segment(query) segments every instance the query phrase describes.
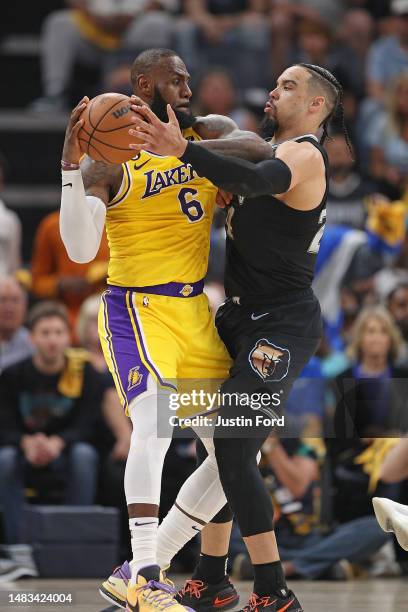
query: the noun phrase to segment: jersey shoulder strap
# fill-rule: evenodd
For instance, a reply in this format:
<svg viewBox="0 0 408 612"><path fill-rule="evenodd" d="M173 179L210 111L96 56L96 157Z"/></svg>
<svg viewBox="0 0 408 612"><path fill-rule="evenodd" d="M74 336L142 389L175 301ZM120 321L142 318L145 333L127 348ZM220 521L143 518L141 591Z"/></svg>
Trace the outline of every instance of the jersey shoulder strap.
<svg viewBox="0 0 408 612"><path fill-rule="evenodd" d="M297 143L298 142L309 142L319 150L323 158L325 164L325 168L327 169L329 164L328 157L327 153L325 149L320 143L314 135L306 135L295 139Z"/></svg>
<svg viewBox="0 0 408 612"><path fill-rule="evenodd" d="M319 150L323 158L325 170L325 179L326 183L325 192L322 200L318 208L322 208L326 203L328 194L329 186L329 163L328 156L327 152L314 135L310 134L294 139L298 142L309 142Z"/></svg>

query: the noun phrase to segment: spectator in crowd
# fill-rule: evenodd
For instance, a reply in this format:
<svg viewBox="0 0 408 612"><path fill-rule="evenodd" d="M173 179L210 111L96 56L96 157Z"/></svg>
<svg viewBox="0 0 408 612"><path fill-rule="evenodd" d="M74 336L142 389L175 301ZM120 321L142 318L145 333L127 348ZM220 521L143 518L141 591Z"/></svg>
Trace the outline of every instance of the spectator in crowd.
<svg viewBox="0 0 408 612"><path fill-rule="evenodd" d="M34 356L5 369L0 378L0 504L3 510L3 520L6 542L12 545L20 543L22 538L22 514L24 499L24 488L29 484L49 499L56 495L60 482L64 483L64 502L73 505L88 505L94 502L97 479L98 456L96 451L88 442L94 427L94 411L101 403L101 394L98 375L79 350L68 350L70 343L70 329L67 311L63 305L52 302L44 302L34 306L27 320L35 350ZM43 491L45 479L48 483Z"/></svg>
<svg viewBox="0 0 408 612"><path fill-rule="evenodd" d="M404 284L399 284L389 293L387 301L387 306L397 325L401 333L404 343L404 363L407 364L408 356L408 282Z"/></svg>
<svg viewBox="0 0 408 612"><path fill-rule="evenodd" d="M178 9L179 0L127 0L120 2L113 0L67 0L68 9L51 12L43 23L41 51L42 73L44 96L33 103L33 109L39 111L66 110L70 107L67 96L75 63L79 63L97 68L102 67L103 74L107 74L119 63L129 61L142 49L153 46L162 47L172 47L175 22L171 12Z"/></svg>
<svg viewBox="0 0 408 612"><path fill-rule="evenodd" d="M27 305L27 296L25 291L15 278L11 276L0 277L0 373L4 369L12 365L17 362L27 358L32 354L33 350L29 337L29 333L23 325L26 317Z"/></svg>
<svg viewBox="0 0 408 612"><path fill-rule="evenodd" d="M356 313L362 307L373 303L377 300L376 289L381 284L388 284L377 280L383 268L397 262L403 252L405 243L405 210L402 202L391 202L386 198L377 194L365 198L368 213L365 232L346 226L327 224L320 243L315 278L313 287L321 306L329 345L336 349L343 349L344 343L345 322L349 326Z"/></svg>
<svg viewBox="0 0 408 612"><path fill-rule="evenodd" d="M310 16L319 17L332 27L336 26L343 16L345 8L344 3L337 0L298 0L294 2L289 1L289 4L293 4L297 10L297 14L309 14ZM299 8L302 12L300 13Z"/></svg>
<svg viewBox="0 0 408 612"><path fill-rule="evenodd" d="M392 81L408 69L408 0L392 0L391 5L392 12L395 17L395 32L393 35L382 37L374 42L369 53L367 61L367 90L368 96L381 102L383 99L388 87Z"/></svg>
<svg viewBox="0 0 408 612"><path fill-rule="evenodd" d="M362 84L364 84L365 78L365 67L369 50L374 38L375 32L375 23L373 18L367 10L362 8L352 8L346 12L338 27L337 34L339 41L354 51L357 64L359 78Z"/></svg>
<svg viewBox="0 0 408 612"><path fill-rule="evenodd" d="M334 31L325 23L320 20L303 19L299 24L297 30L298 49L295 53L294 60L319 65L326 68L331 71L342 84L346 97L350 91L357 98L363 96L363 83L358 72L358 65L354 51L349 47L344 45L340 47L336 42L334 36ZM347 104L347 98L343 102Z"/></svg>
<svg viewBox="0 0 408 612"><path fill-rule="evenodd" d="M399 285L408 284L408 236L406 233L400 249L396 257L390 262L377 272L374 278L374 285L375 291L381 301L386 302L391 292Z"/></svg>
<svg viewBox="0 0 408 612"><path fill-rule="evenodd" d="M32 291L35 297L46 299L58 299L66 305L69 311L71 324L75 322L80 307L85 298L103 288L105 284L109 254L108 246L105 232L104 232L99 250L94 260L87 264L78 264L72 261L68 256L62 241L59 228L59 211L51 213L44 218L39 225L35 237L32 259Z"/></svg>
<svg viewBox="0 0 408 612"><path fill-rule="evenodd" d="M356 168L343 135L339 133L332 136L325 145L328 154L330 166L330 175L329 192L327 206L327 222L336 225L345 225L357 229L364 229L367 213L364 202L364 198L375 191L375 184L363 178Z"/></svg>
<svg viewBox="0 0 408 612"><path fill-rule="evenodd" d="M182 58L184 58L190 71L194 74L211 65L219 65L230 70L238 78L237 85L241 88L268 86L269 80L268 68L266 58L269 52L270 38L269 22L265 17L266 4L264 0L186 0L184 5L186 18L180 21L178 43L178 49Z"/></svg>
<svg viewBox="0 0 408 612"><path fill-rule="evenodd" d="M363 8L368 11L377 22L379 24L381 24L388 21L390 16L390 0L385 1L383 0L346 0L348 6L360 8Z"/></svg>
<svg viewBox="0 0 408 612"><path fill-rule="evenodd" d="M335 0L308 0L293 2L285 0L274 0L272 4L272 9L269 16L271 31L271 46L270 63L272 72L271 76L274 80L283 72L292 61L295 50L294 43L296 32L296 26L302 19L322 25L322 29L325 33L329 29L337 26L344 11L342 6ZM323 41L324 46L327 43Z"/></svg>
<svg viewBox="0 0 408 612"><path fill-rule="evenodd" d="M238 93L230 76L224 69L211 69L202 78L197 86L195 99L196 115L203 116L210 114L216 114L228 116L236 122L240 129L258 132L258 121L255 115L250 111L237 104L239 97Z"/></svg>
<svg viewBox="0 0 408 612"><path fill-rule="evenodd" d="M0 197L0 276L7 275L14 272L20 267L22 262L21 257L21 223L16 213L7 208ZM0 195L4 188L6 165L6 160L0 152Z"/></svg>
<svg viewBox="0 0 408 612"><path fill-rule="evenodd" d="M319 518L316 512L316 496L319 477L319 465L316 453L310 445L301 439L281 439L271 436L265 443L262 450L264 457L264 471L274 503L276 517L275 530L279 546L279 550L286 576L291 577L295 575L304 579L315 579L321 577L336 579L346 579L353 577L350 562L361 562L381 548L388 540L388 536L382 532L373 516L367 516L337 527L329 535L323 536L319 530ZM235 572L241 579L250 579L252 568L248 562L247 553L240 553L232 564ZM233 545L238 545L235 539Z"/></svg>
<svg viewBox="0 0 408 612"><path fill-rule="evenodd" d="M392 431L405 431L408 427L407 395L408 371L395 365L401 349L402 341L400 332L387 310L378 306L363 310L357 319L353 329L352 340L347 351L352 365L336 378L334 387L336 404L335 423L336 435L340 438L354 438L381 437Z"/></svg>
<svg viewBox="0 0 408 612"><path fill-rule="evenodd" d="M400 74L386 98L388 100L387 109L377 114L371 125L367 139L370 146L370 170L372 175L376 180L381 182L382 189L392 197L399 197L408 184L408 65L406 71ZM407 6L407 24L408 22L408 4Z"/></svg>

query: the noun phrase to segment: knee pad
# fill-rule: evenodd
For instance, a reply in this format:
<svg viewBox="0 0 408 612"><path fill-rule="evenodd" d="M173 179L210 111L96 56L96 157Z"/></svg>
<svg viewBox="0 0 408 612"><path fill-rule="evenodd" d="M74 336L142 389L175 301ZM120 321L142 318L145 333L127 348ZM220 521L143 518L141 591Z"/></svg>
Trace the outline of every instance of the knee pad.
<svg viewBox="0 0 408 612"><path fill-rule="evenodd" d="M151 394L138 400L134 400L130 405L129 410L133 426L129 453L126 465L124 482L127 504L144 503L159 505L162 472L165 456L170 445L172 438L157 438L157 394Z"/></svg>

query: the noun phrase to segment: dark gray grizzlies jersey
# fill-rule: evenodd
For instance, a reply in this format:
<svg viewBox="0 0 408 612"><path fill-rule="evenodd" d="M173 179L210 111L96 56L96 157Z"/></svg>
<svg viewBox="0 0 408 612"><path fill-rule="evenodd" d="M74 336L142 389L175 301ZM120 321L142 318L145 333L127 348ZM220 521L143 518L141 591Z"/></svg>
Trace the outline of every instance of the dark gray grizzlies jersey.
<svg viewBox="0 0 408 612"><path fill-rule="evenodd" d="M227 247L225 287L227 297L240 296L279 297L306 289L312 285L315 262L326 219L326 204L328 189L328 162L327 153L312 135L308 135L295 138L299 142L308 141L321 152L324 161L326 177L326 188L321 204L311 211L302 211L291 208L272 195L265 195L252 198L236 197L227 214L226 228L227 232Z"/></svg>

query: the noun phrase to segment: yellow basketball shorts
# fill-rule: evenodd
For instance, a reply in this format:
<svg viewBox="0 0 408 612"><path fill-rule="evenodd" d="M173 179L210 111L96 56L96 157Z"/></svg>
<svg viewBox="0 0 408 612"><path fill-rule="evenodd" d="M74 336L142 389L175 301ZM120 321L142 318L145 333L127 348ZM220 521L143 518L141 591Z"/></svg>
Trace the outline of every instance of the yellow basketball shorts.
<svg viewBox="0 0 408 612"><path fill-rule="evenodd" d="M200 386L206 390L216 391L221 383L227 378L232 361L216 330L207 297L202 291L203 282L190 284L174 283L142 288L127 288L109 285L102 296L98 322L100 338L105 358L113 377L122 405L127 409L132 400L147 390L147 382L150 374L157 382L159 387L180 393ZM184 416L203 412L203 407L187 410Z"/></svg>

